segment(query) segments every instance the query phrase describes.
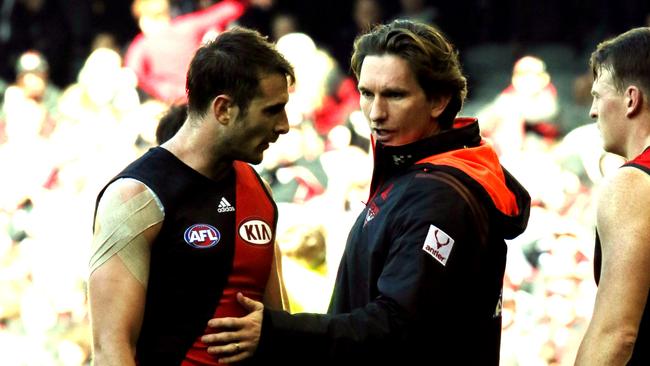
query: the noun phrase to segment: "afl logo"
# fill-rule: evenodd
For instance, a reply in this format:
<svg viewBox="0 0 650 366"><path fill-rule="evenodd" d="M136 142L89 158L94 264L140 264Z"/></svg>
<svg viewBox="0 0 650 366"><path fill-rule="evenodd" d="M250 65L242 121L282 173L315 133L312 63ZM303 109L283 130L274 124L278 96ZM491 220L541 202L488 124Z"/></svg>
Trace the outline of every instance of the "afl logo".
<svg viewBox="0 0 650 366"><path fill-rule="evenodd" d="M240 225L239 230L239 236L245 241L251 244L262 245L270 243L272 239L272 232L270 226L265 222L261 220L256 219L252 219L244 222Z"/></svg>
<svg viewBox="0 0 650 366"><path fill-rule="evenodd" d="M210 225L206 224L196 224L188 228L187 228L184 234L184 239L186 243L195 248L203 249L212 247L216 245L219 241L221 236L219 231L214 227Z"/></svg>

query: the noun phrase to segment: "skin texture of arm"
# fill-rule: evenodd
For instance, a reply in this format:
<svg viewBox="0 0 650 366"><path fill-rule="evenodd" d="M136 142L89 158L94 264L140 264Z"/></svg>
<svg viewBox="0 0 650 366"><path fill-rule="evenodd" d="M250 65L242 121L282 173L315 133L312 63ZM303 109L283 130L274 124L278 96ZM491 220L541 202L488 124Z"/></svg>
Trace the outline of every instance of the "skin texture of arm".
<svg viewBox="0 0 650 366"><path fill-rule="evenodd" d="M263 300L264 304L272 309L290 311L288 296L283 280L282 271L282 255L278 243L274 242L274 254L273 261ZM273 197L271 187L266 180L262 179L264 186L270 197Z"/></svg>
<svg viewBox="0 0 650 366"><path fill-rule="evenodd" d="M288 296L284 284L282 274L282 256L277 241L274 246L274 256L268 281L266 287L263 301L265 305L272 309L290 311Z"/></svg>
<svg viewBox="0 0 650 366"><path fill-rule="evenodd" d="M604 187L598 202L597 226L602 248L602 261L601 274L592 318L577 355L576 365L625 365L630 359L637 336L640 322L646 305L650 282L650 222L650 176L639 169L628 167L620 169Z"/></svg>
<svg viewBox="0 0 650 366"><path fill-rule="evenodd" d="M109 365L135 365L135 348L142 322L146 295L146 284L138 280L120 255L114 255L92 272L89 279L89 293L93 343L94 365L102 366ZM158 218L147 214L145 209L123 218L121 222L109 217L132 198L146 191L147 187L137 181L121 179L115 182L107 189L98 207L93 241L99 241L108 232L114 232L112 236L124 236L125 240L133 235L129 230L119 230L120 227L129 227L130 220L151 221L142 232L136 235L136 239L140 240L144 248L139 253L149 254L150 245L158 234L162 225ZM144 260L148 272L148 255ZM130 264L134 262L134 258L129 258Z"/></svg>

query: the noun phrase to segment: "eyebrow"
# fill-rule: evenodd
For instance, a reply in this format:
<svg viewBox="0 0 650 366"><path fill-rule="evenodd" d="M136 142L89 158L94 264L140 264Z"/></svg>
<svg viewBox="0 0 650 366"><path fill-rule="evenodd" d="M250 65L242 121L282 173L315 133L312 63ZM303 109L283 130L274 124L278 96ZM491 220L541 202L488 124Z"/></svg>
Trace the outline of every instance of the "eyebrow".
<svg viewBox="0 0 650 366"><path fill-rule="evenodd" d="M384 88L380 88L378 92L378 93L382 95L391 94L407 94L408 90L403 88L395 87L388 87ZM358 89L361 92L367 92L374 93L374 92L367 88L363 86L359 86Z"/></svg>
<svg viewBox="0 0 650 366"><path fill-rule="evenodd" d="M262 110L265 112L278 112L284 108L286 106L287 102L280 102L264 107Z"/></svg>

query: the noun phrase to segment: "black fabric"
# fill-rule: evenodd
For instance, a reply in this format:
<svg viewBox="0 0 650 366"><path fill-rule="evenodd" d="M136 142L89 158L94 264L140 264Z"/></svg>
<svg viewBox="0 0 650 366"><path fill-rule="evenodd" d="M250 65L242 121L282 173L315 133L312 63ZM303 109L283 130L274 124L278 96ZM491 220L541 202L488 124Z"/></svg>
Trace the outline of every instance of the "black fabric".
<svg viewBox="0 0 650 366"><path fill-rule="evenodd" d="M143 324L137 346L136 355L139 365L179 365L196 338L201 335L218 304L232 266L232 260L234 255L235 213L217 214L217 207L222 196L232 203L236 202L234 170L218 182L206 178L183 163L165 149L158 147L152 149L130 165L113 179L133 178L146 184L159 198L164 208L165 216L160 233L152 245L151 262ZM184 239L184 230L195 224L210 224L220 232L220 239L215 246L203 249L192 248Z"/></svg>
<svg viewBox="0 0 650 366"><path fill-rule="evenodd" d="M650 174L650 167L644 165L632 163L628 163L630 164L625 164L625 166L628 166L637 168L643 171L648 174Z"/></svg>
<svg viewBox="0 0 650 366"><path fill-rule="evenodd" d="M530 198L526 191L506 172L506 184L518 199L520 214L511 218L499 212L482 186L459 169L428 164L411 165L434 152L438 153L466 146L476 146L479 142L477 125L471 125L408 146L376 149L375 169L371 199L352 227L339 269L332 301L327 315L311 314L292 315L265 309L258 357L288 364L351 365L355 364L402 365L499 365L501 318L499 309L507 249L504 239L519 235L526 228ZM425 239L434 226L455 240L445 265L423 250ZM476 217L476 210L459 192L435 176L441 171L452 176L464 185L485 210L487 217Z"/></svg>

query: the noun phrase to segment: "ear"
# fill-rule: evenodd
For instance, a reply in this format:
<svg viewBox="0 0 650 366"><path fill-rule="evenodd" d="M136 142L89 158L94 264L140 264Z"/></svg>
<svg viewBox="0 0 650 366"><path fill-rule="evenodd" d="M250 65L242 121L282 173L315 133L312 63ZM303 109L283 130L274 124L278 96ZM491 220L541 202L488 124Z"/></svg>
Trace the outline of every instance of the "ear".
<svg viewBox="0 0 650 366"><path fill-rule="evenodd" d="M626 88L624 96L625 98L626 113L626 117L631 118L640 113L643 106L644 100L644 95L641 89L635 85L631 85Z"/></svg>
<svg viewBox="0 0 650 366"><path fill-rule="evenodd" d="M214 98L212 105L212 111L214 116L217 121L223 125L227 125L234 116L236 106L234 104L231 97L225 94L221 94Z"/></svg>
<svg viewBox="0 0 650 366"><path fill-rule="evenodd" d="M431 112L431 117L435 119L439 117L445 109L447 106L450 100L451 96L449 95L444 95L446 96L442 96L434 97L432 103L433 101Z"/></svg>

